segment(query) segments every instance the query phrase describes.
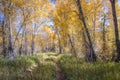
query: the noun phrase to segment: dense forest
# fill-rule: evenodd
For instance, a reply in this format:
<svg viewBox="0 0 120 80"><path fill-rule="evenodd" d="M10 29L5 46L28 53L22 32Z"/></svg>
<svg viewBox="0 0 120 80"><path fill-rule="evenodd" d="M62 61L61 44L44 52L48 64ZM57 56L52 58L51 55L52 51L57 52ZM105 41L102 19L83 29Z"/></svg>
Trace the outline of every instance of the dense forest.
<svg viewBox="0 0 120 80"><path fill-rule="evenodd" d="M0 0L0 80L120 80L120 49L120 29L119 31L120 23L120 0Z"/></svg>

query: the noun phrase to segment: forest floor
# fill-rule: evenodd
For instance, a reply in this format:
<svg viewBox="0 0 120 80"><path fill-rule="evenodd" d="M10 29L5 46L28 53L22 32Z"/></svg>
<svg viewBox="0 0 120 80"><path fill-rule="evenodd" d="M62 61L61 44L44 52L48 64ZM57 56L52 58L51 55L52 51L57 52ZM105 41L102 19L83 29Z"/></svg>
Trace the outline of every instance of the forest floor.
<svg viewBox="0 0 120 80"><path fill-rule="evenodd" d="M68 80L65 78L67 78L64 73L61 67L60 59L62 55L61 54L51 53L46 53L48 54L43 54L43 63L45 60L45 63L49 63L50 62L51 64L51 62L55 65L56 75L56 80ZM49 62L47 62L47 61L48 61Z"/></svg>
<svg viewBox="0 0 120 80"><path fill-rule="evenodd" d="M65 74L64 73L61 67L60 59L58 57L56 60L56 73L57 71L56 76L57 80L66 80Z"/></svg>
<svg viewBox="0 0 120 80"><path fill-rule="evenodd" d="M23 56L17 57L14 61L10 61L7 59L1 56L0 57L0 80L120 80L120 63L110 62L104 62L98 61L94 63L89 63L80 58L75 58L70 55L63 54L51 53L43 53L41 54L40 54L32 56Z"/></svg>
<svg viewBox="0 0 120 80"><path fill-rule="evenodd" d="M40 59L40 63L47 64L49 63L55 66L56 76L56 80L67 80L67 78L64 73L61 67L60 59L62 55L61 54L51 53L46 53L41 55L42 57L42 59ZM33 72L38 66L39 68L39 64L32 64L30 67L29 66L27 70L31 72Z"/></svg>

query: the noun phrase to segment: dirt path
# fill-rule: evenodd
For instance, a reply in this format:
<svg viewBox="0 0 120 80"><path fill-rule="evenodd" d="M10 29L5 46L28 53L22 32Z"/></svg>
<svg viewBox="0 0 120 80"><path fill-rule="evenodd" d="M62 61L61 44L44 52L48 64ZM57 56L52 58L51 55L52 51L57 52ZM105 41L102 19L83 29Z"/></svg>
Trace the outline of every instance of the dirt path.
<svg viewBox="0 0 120 80"><path fill-rule="evenodd" d="M67 77L66 77L64 72L61 67L60 57L61 56L57 55L45 54L50 57L44 58L44 63L50 62L49 61L51 58L52 56L54 59L54 61L51 61L55 64L56 76L56 80L67 80ZM34 70L34 68L35 70L37 66L38 68L38 64L34 64L30 66L27 70L29 72L33 72Z"/></svg>
<svg viewBox="0 0 120 80"><path fill-rule="evenodd" d="M67 79L61 67L60 59L58 58L56 58L56 80L67 80Z"/></svg>
<svg viewBox="0 0 120 80"><path fill-rule="evenodd" d="M45 54L49 57L45 58L46 59L44 60L49 62L50 58L53 58L54 60L55 61L51 61L55 64L56 72L56 80L67 80L67 79L64 72L61 67L60 56L62 55L58 54Z"/></svg>

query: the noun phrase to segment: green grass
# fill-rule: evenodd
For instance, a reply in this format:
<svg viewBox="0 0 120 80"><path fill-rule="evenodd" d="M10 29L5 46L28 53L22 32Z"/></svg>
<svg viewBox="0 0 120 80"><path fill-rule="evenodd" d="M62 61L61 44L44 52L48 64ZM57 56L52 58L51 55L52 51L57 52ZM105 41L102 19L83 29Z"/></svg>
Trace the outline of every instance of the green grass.
<svg viewBox="0 0 120 80"><path fill-rule="evenodd" d="M120 80L120 63L108 62L104 62L88 63L81 59L77 58L77 59L73 57L70 55L58 55L54 53L45 53L43 54L42 54L34 56L26 56L16 57L16 59L12 61L10 61L7 59L0 56L0 80L56 80L56 76L57 74L55 66L55 61L56 59L60 59L61 68L63 72L63 73L67 78L67 80Z"/></svg>
<svg viewBox="0 0 120 80"><path fill-rule="evenodd" d="M22 57L17 57L15 60L11 61L9 61L9 60L2 57L0 57L0 80L54 80L55 78L55 66L49 63L50 64L44 64L39 61L42 61L42 57L40 56L20 56ZM29 69L29 66L30 68L33 64L34 66L34 64L38 66Z"/></svg>
<svg viewBox="0 0 120 80"><path fill-rule="evenodd" d="M101 62L97 63L99 62L93 63L89 63L82 61L84 60L74 58L70 56L63 56L61 59L61 65L65 75L66 75L68 80L120 80L120 75L119 77L120 73L120 63L109 62L107 63Z"/></svg>

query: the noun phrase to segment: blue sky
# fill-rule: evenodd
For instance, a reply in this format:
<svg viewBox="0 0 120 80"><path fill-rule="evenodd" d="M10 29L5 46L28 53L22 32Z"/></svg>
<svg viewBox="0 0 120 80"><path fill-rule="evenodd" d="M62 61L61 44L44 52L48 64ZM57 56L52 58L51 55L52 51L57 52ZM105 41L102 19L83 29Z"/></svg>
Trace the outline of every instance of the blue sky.
<svg viewBox="0 0 120 80"><path fill-rule="evenodd" d="M120 0L118 0L119 5L120 7Z"/></svg>
<svg viewBox="0 0 120 80"><path fill-rule="evenodd" d="M50 0L50 2L54 3L54 0Z"/></svg>
<svg viewBox="0 0 120 80"><path fill-rule="evenodd" d="M0 21L3 20L4 17L2 13L0 11Z"/></svg>
<svg viewBox="0 0 120 80"><path fill-rule="evenodd" d="M54 0L49 0L52 2L54 2Z"/></svg>

